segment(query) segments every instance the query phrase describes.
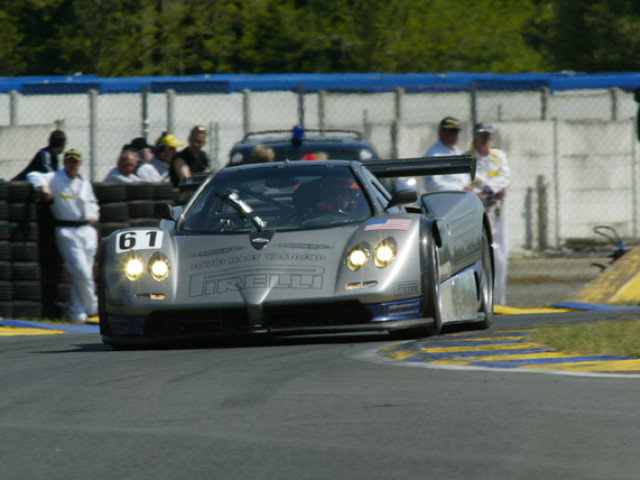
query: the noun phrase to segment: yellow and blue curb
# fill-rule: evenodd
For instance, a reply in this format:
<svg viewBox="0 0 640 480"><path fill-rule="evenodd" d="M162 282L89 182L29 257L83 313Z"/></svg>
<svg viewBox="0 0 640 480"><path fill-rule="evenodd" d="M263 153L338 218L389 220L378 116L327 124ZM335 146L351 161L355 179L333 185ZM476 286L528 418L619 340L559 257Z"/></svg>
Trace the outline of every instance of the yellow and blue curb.
<svg viewBox="0 0 640 480"><path fill-rule="evenodd" d="M518 371L537 371L587 373L611 373L640 374L640 359L605 355L582 355L556 351L531 341L531 330L505 330L492 333L484 332L454 334L396 345L382 349L379 353L385 358L407 363L419 363L442 368L491 369Z"/></svg>
<svg viewBox="0 0 640 480"><path fill-rule="evenodd" d="M7 319L8 320L0 320L0 336L37 335L72 333L99 333L99 327L97 320L92 318L85 323L79 324L54 324L31 321Z"/></svg>

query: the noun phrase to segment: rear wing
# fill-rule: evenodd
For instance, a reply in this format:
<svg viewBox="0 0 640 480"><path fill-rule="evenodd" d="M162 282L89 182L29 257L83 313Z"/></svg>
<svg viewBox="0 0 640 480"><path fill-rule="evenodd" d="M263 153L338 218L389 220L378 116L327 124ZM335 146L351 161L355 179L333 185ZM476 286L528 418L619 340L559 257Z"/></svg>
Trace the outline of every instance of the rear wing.
<svg viewBox="0 0 640 480"><path fill-rule="evenodd" d="M379 178L405 177L463 173L469 173L472 181L475 177L476 167L476 158L468 154L462 155L412 158L369 161L364 164L366 168Z"/></svg>

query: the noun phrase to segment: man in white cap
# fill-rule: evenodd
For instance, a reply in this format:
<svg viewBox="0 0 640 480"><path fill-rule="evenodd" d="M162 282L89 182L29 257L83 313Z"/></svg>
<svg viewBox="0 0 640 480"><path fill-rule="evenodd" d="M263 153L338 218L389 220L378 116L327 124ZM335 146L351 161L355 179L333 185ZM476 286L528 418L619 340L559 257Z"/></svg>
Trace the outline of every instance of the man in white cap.
<svg viewBox="0 0 640 480"><path fill-rule="evenodd" d="M511 171L504 151L492 146L494 130L491 125L482 122L475 125L471 154L475 156L477 164L476 169L476 175L471 187L478 195L483 202L492 227L495 269L494 288L494 300L496 304L504 305L506 300L506 284L508 261L508 251L507 218L505 204L506 189L511 185Z"/></svg>
<svg viewBox="0 0 640 480"><path fill-rule="evenodd" d="M58 250L70 275L71 284L68 311L68 319L74 322L84 322L89 317L97 315L98 305L93 275L94 262L98 244L97 230L92 226L99 220L99 206L90 181L79 175L79 170L82 160L81 154L76 150L69 150L64 153L63 168L54 172L43 173L34 171L27 174L27 179L41 195L43 200L51 203L50 208L55 220L55 239Z"/></svg>
<svg viewBox="0 0 640 480"><path fill-rule="evenodd" d="M425 152L424 157L430 157L460 155L461 153L457 145L461 128L461 122L457 119L448 115L440 121L438 133L438 140ZM447 174L443 175L424 176L424 187L427 192L431 191L448 190L463 190L470 182L470 175L466 174Z"/></svg>

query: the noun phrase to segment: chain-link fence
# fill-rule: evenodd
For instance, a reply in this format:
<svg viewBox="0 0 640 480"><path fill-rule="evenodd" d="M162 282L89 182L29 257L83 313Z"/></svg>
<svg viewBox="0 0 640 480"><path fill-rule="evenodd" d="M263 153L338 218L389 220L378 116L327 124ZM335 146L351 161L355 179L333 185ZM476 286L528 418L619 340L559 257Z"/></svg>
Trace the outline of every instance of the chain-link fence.
<svg viewBox="0 0 640 480"><path fill-rule="evenodd" d="M529 90L507 88L503 83L470 84L459 88L443 87L340 90L271 89L264 91L259 86L229 93L205 82L194 87L156 82L153 87L123 93L92 89L77 94L77 87L54 94L9 92L0 95L0 143L1 178L11 179L46 142L45 130L61 124L68 134L68 147L78 148L87 157L82 173L99 182L115 164L121 147L136 136L145 136L151 143L164 131L170 131L184 143L193 125L207 126L208 141L205 147L216 169L225 166L231 146L250 131L289 129L298 124L317 129L352 129L362 131L383 157L420 157L436 139L438 121L449 114L463 121L460 146L470 146L472 125L479 120L492 123L496 130L495 144L506 151L514 177L506 201L510 236L509 247L512 259L534 256L604 256L615 247L594 233L593 228L602 224L614 227L627 244L633 245L640 235L638 141L636 137L636 104L633 93L616 88L555 91L539 87ZM545 282L545 272L532 272L532 276Z"/></svg>

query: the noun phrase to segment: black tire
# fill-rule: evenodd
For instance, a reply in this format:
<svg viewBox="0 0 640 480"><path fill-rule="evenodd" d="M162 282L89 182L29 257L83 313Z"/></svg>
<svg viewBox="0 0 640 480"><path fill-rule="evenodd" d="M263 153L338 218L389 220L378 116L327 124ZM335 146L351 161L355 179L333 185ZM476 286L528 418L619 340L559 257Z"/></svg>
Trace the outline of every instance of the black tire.
<svg viewBox="0 0 640 480"><path fill-rule="evenodd" d="M34 189L30 183L26 181L12 181L8 183L8 191L7 196L9 203L24 203L28 201L33 198Z"/></svg>
<svg viewBox="0 0 640 480"><path fill-rule="evenodd" d="M39 241L39 237L40 233L38 223L34 221L21 221L17 222L11 222L10 227L10 232L9 239L14 242L19 241L26 241L35 242Z"/></svg>
<svg viewBox="0 0 640 480"><path fill-rule="evenodd" d="M6 201L8 198L8 183L4 179L0 179L0 201Z"/></svg>
<svg viewBox="0 0 640 480"><path fill-rule="evenodd" d="M13 316L18 318L37 319L42 318L42 306L40 302L32 301L12 301Z"/></svg>
<svg viewBox="0 0 640 480"><path fill-rule="evenodd" d="M6 241L0 240L0 261L6 261L11 259L11 249L10 245L11 245L9 241Z"/></svg>
<svg viewBox="0 0 640 480"><path fill-rule="evenodd" d="M135 200L129 202L129 220L133 219L154 217L155 201L151 200Z"/></svg>
<svg viewBox="0 0 640 480"><path fill-rule="evenodd" d="M423 316L433 318L433 322L427 333L431 335L439 335L442 329L442 318L440 298L440 271L438 254L434 239L430 237L427 240L427 248L425 262L425 272L423 275L423 301L424 305Z"/></svg>
<svg viewBox="0 0 640 480"><path fill-rule="evenodd" d="M11 260L15 262L37 262L39 259L39 248L37 242L11 242Z"/></svg>
<svg viewBox="0 0 640 480"><path fill-rule="evenodd" d="M9 240L10 238L10 224L9 222L4 220L0 220L0 240Z"/></svg>
<svg viewBox="0 0 640 480"><path fill-rule="evenodd" d="M14 281L26 281L41 280L41 268L39 262L12 262L10 270L11 272L11 279Z"/></svg>
<svg viewBox="0 0 640 480"><path fill-rule="evenodd" d="M37 209L35 203L28 202L26 203L9 203L9 212L8 219L12 222L37 222Z"/></svg>
<svg viewBox="0 0 640 480"><path fill-rule="evenodd" d="M169 183L155 183L154 186L154 197L153 197L155 201L161 201L169 203L174 203L178 196L178 189L174 187Z"/></svg>
<svg viewBox="0 0 640 480"><path fill-rule="evenodd" d="M15 301L36 301L40 304L42 297L42 295L40 282L36 281L12 281L12 299Z"/></svg>
<svg viewBox="0 0 640 480"><path fill-rule="evenodd" d="M0 200L0 220L4 221L8 221L9 219L9 203L6 201Z"/></svg>
<svg viewBox="0 0 640 480"><path fill-rule="evenodd" d="M12 299L12 286L11 282L7 281L0 281L0 301L11 301Z"/></svg>
<svg viewBox="0 0 640 480"><path fill-rule="evenodd" d="M123 222L127 222L129 218L129 208L127 202L113 202L115 203L100 204L100 218L101 222L106 223Z"/></svg>
<svg viewBox="0 0 640 480"><path fill-rule="evenodd" d="M5 280L11 280L12 273L11 262L7 261L0 261L0 281Z"/></svg>
<svg viewBox="0 0 640 480"><path fill-rule="evenodd" d="M13 316L13 310L12 306L13 306L12 302L8 301L0 301L0 319L4 318L5 319L9 318Z"/></svg>
<svg viewBox="0 0 640 480"><path fill-rule="evenodd" d="M123 202L127 200L126 186L124 183L114 182L107 182L103 183L94 183L93 186L94 192L101 206L104 204L119 202Z"/></svg>
<svg viewBox="0 0 640 480"><path fill-rule="evenodd" d="M127 201L153 200L154 194L154 185L150 183L142 182L137 183L130 183L126 184L126 189Z"/></svg>
<svg viewBox="0 0 640 480"><path fill-rule="evenodd" d="M494 271L494 263L488 234L485 227L483 227L482 246L482 265L483 275L479 282L478 295L478 304L479 302L478 312L484 316L484 320L474 323L474 327L478 329L488 329L492 322L494 302L493 297Z"/></svg>

